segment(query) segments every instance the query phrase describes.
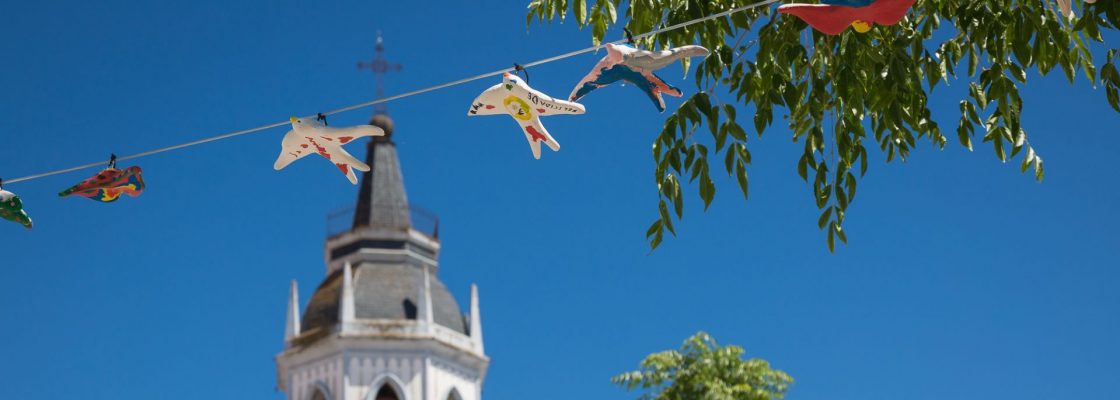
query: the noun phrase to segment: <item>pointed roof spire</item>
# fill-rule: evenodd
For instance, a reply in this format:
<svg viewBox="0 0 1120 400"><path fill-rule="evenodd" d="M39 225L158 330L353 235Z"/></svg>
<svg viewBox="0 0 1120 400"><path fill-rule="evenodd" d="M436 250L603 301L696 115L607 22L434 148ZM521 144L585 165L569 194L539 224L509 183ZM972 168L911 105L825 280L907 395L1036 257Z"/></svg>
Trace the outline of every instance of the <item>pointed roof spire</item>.
<svg viewBox="0 0 1120 400"><path fill-rule="evenodd" d="M372 138L367 147L366 163L371 166L371 170L363 173L352 228L356 230L367 227L374 228L403 229L407 230L411 225L409 205L398 158L394 143L388 138L391 131L391 120L384 116L377 116L370 124L387 126L378 126L386 131L386 136Z"/></svg>
<svg viewBox="0 0 1120 400"><path fill-rule="evenodd" d="M287 315L286 316L285 343L289 344L292 340L300 335L300 317L297 281L293 279L290 284L290 292Z"/></svg>

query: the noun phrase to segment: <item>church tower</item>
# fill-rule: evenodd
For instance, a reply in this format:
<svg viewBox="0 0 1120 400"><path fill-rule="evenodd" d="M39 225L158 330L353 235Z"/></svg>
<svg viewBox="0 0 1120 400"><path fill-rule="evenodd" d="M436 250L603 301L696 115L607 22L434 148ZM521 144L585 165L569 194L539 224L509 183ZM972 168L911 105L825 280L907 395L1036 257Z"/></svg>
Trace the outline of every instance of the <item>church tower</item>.
<svg viewBox="0 0 1120 400"><path fill-rule="evenodd" d="M385 130L385 136L372 138L367 147L366 163L372 167L363 176L350 230L328 236L325 245L326 275L300 316L296 281L292 282L288 308L284 350L276 358L279 390L286 392L287 400L479 400L489 360L484 353L477 287L472 284L469 314L463 314L454 298L439 278L439 253L438 224L426 232L414 225L392 136L393 122L387 115L378 112L369 123Z"/></svg>

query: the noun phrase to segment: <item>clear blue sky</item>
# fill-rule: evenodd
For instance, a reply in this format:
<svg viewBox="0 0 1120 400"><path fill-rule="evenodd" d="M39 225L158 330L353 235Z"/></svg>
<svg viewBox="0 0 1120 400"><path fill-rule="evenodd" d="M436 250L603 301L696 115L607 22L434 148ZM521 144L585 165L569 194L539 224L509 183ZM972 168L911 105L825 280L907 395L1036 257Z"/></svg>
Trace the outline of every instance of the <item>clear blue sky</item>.
<svg viewBox="0 0 1120 400"><path fill-rule="evenodd" d="M634 88L604 88L585 98L588 114L545 119L564 149L535 161L512 120L500 117L466 118L467 104L496 78L389 104L410 198L442 216L442 277L465 308L470 282L480 284L486 348L493 360L484 389L485 399L635 397L608 383L611 375L634 368L646 353L675 347L698 329L743 347L796 377L789 399L1115 399L1120 353L1120 275L1114 255L1120 244L1114 137L1120 118L1084 80L1071 87L1056 74L1027 85L1025 125L1048 168L1044 184L997 160L986 144L971 153L952 143L944 152L923 143L909 161L884 164L877 152L847 218L850 245L828 254L808 187L794 169L800 148L780 126L752 140L751 200L744 204L732 181L721 178L716 201L706 214L692 193L678 235L650 254L643 233L657 212L649 147L664 117ZM22 196L37 225L31 232L9 222L0 226L0 385L6 399L279 399L272 357L281 350L288 280L298 279L305 302L322 277L325 214L355 201L356 189L328 164L311 158L278 173L271 169L284 128L261 133L139 160L149 187L142 197L106 205L55 194L96 171L90 170L7 186ZM354 65L371 57L376 30L383 30L389 57L406 65L386 83L386 93L398 93L586 47L590 34L569 23L525 28L524 1L492 0L404 6L396 2L76 2L7 2L1 27L0 176L13 177L126 154L369 100L374 79ZM530 70L533 87L563 97L600 56L586 55ZM944 127L954 127L963 80L936 92L936 116ZM368 109L332 117L335 125L364 123ZM675 66L662 75L690 89Z"/></svg>

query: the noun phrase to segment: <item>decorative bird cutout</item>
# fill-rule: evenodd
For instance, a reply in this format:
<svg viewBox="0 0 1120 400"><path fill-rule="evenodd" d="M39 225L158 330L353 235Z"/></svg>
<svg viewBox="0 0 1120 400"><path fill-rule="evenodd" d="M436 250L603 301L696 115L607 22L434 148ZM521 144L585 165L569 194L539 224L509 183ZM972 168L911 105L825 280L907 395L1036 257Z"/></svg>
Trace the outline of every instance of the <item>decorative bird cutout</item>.
<svg viewBox="0 0 1120 400"><path fill-rule="evenodd" d="M1059 7L1066 18L1072 18L1074 15L1072 9L1072 0L1057 0ZM1091 4L1096 2L1096 0L1085 0L1085 3Z"/></svg>
<svg viewBox="0 0 1120 400"><path fill-rule="evenodd" d="M560 151L560 145L541 124L540 117L561 114L582 114L586 111L582 104L555 99L530 87L517 77L507 73L503 73L503 82L486 90L473 101L468 111L468 116L508 114L520 125L530 146L535 159L540 159L542 142L554 151Z"/></svg>
<svg viewBox="0 0 1120 400"><path fill-rule="evenodd" d="M579 81L569 97L570 101L575 101L596 89L621 80L631 83L646 93L659 111L663 112L666 108L662 94L678 97L682 96L681 90L668 84L653 72L681 59L688 57L706 56L711 53L704 47L692 45L674 48L657 52L641 50L625 45L606 44L607 55L597 63L589 74Z"/></svg>
<svg viewBox="0 0 1120 400"><path fill-rule="evenodd" d="M384 131L380 128L368 125L362 125L345 128L331 128L314 120L291 117L291 124L293 129L286 133L281 143L282 149L278 158L274 164L274 170L281 170L294 161L311 154L318 154L330 161L345 175L352 184L357 184L357 178L353 170L369 171L370 167L344 150L342 146L360 137L377 136L384 136Z"/></svg>
<svg viewBox="0 0 1120 400"><path fill-rule="evenodd" d="M74 195L88 198L92 200L103 202L114 202L123 194L127 194L132 197L140 196L145 187L141 172L141 167L133 166L122 170L112 167L103 170L91 177L59 193L59 197L64 197Z"/></svg>
<svg viewBox="0 0 1120 400"><path fill-rule="evenodd" d="M830 35L838 35L851 26L858 32L864 33L870 30L873 24L884 25L893 25L899 22L916 0L822 0L822 4L806 4L800 3L781 5L777 12L795 15L820 32Z"/></svg>
<svg viewBox="0 0 1120 400"><path fill-rule="evenodd" d="M32 229L32 221L24 209L20 198L13 193L5 190L0 189L0 218L21 224L28 229Z"/></svg>

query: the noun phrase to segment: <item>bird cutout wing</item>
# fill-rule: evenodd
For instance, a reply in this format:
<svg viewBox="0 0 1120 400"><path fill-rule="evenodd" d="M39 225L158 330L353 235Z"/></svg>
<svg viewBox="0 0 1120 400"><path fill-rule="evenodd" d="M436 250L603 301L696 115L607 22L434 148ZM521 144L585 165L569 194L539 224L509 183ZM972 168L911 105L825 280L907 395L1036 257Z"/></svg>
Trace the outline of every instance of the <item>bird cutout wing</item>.
<svg viewBox="0 0 1120 400"><path fill-rule="evenodd" d="M331 156L327 157L347 178L353 184L357 184L357 178L354 172L355 169L365 172L370 170L369 166L363 162L355 158L340 146L334 146L329 153Z"/></svg>
<svg viewBox="0 0 1120 400"><path fill-rule="evenodd" d="M654 71L685 58L696 57L705 57L710 54L709 50L701 46L690 45L673 48L655 52L651 51L635 49L628 46L608 45L619 49L623 56L622 64L638 69L646 71Z"/></svg>
<svg viewBox="0 0 1120 400"><path fill-rule="evenodd" d="M145 188L141 168L137 166L133 166L124 169L108 168L85 180L59 193L60 198L74 195L105 203L117 201L123 193L133 197L139 196Z"/></svg>
<svg viewBox="0 0 1120 400"><path fill-rule="evenodd" d="M314 149L310 149L310 144L306 139L302 137L294 130L290 130L285 135L281 142L282 150L274 164L274 170L280 170L297 160L315 153Z"/></svg>
<svg viewBox="0 0 1120 400"><path fill-rule="evenodd" d="M838 35L851 26L858 32L868 32L873 24L884 25L893 25L899 22L916 0L875 0L864 6L858 7L836 4L805 4L801 3L787 4L778 7L778 12L796 16L820 32L830 35ZM850 0L848 3L858 4Z"/></svg>
<svg viewBox="0 0 1120 400"><path fill-rule="evenodd" d="M603 73L618 63L611 60L611 56L606 56L597 63L589 73L576 84L568 98L571 102L579 99L597 88L605 86L620 79L616 76L603 77Z"/></svg>
<svg viewBox="0 0 1120 400"><path fill-rule="evenodd" d="M711 53L704 47L691 45L674 48L656 52L637 49L626 45L606 44L608 55L598 62L590 73L577 84L568 99L576 100L599 88L621 80L632 84L644 92L661 113L666 108L662 93L677 97L683 96L681 90L668 84L653 72L679 60L690 57L706 56Z"/></svg>
<svg viewBox="0 0 1120 400"><path fill-rule="evenodd" d="M503 82L487 89L474 100L468 111L468 116L506 114L513 118L521 128L530 146L534 158L539 159L541 155L541 142L545 143L551 149L558 152L560 144L549 134L540 121L540 117L563 114L582 114L586 111L583 106L577 103L555 99L530 87L515 76L505 73L503 77Z"/></svg>
<svg viewBox="0 0 1120 400"><path fill-rule="evenodd" d="M508 97L509 89L504 88L505 84L496 84L479 95L472 103L468 110L468 116L481 115L489 115L508 114L502 104L503 93Z"/></svg>
<svg viewBox="0 0 1120 400"><path fill-rule="evenodd" d="M23 207L22 202L18 196L11 192L0 189L0 218L21 224L28 229L32 229L32 221Z"/></svg>
<svg viewBox="0 0 1120 400"><path fill-rule="evenodd" d="M291 121L293 129L286 134L281 143L281 152L274 164L274 169L279 170L284 168L293 162L310 154L316 153L330 161L343 173L352 184L357 184L357 177L353 170L369 171L370 167L347 152L342 146L360 137L385 135L381 128L366 125L343 128L332 128L313 120L305 120L292 117Z"/></svg>

